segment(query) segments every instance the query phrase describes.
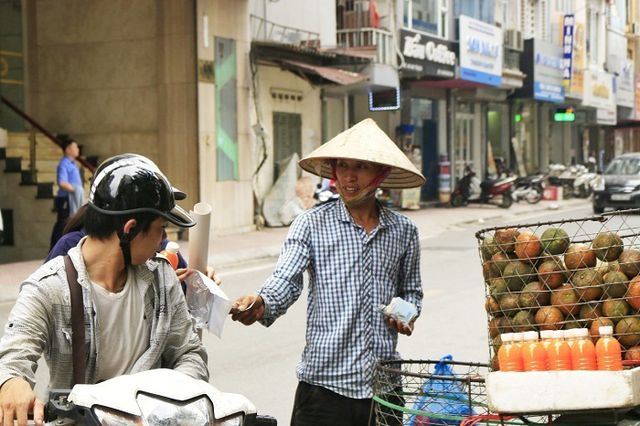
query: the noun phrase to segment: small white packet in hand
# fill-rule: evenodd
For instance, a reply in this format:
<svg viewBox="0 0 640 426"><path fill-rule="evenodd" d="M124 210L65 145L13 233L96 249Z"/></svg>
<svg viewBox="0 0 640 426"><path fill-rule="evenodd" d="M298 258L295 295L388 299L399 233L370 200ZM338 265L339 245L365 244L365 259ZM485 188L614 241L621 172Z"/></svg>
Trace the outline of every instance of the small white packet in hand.
<svg viewBox="0 0 640 426"><path fill-rule="evenodd" d="M226 295L215 282L199 271L196 271L185 280L187 285L186 298L187 304L197 328L205 328L211 333L221 338L224 323L229 313L232 303Z"/></svg>
<svg viewBox="0 0 640 426"><path fill-rule="evenodd" d="M406 301L399 297L394 297L389 304L390 305L385 306L381 304L377 307L382 313L396 320L398 320L407 325L414 319L417 317L417 309L414 304Z"/></svg>

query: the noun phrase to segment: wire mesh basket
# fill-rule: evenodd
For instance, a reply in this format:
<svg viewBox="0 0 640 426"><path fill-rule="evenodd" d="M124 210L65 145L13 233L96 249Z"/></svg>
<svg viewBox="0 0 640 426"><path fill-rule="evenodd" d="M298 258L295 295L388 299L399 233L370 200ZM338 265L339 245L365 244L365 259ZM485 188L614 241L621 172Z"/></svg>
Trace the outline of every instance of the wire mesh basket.
<svg viewBox="0 0 640 426"><path fill-rule="evenodd" d="M640 210L634 209L589 217L483 229L476 233L485 283L486 298L485 307L488 316L489 346L492 370L498 369L496 355L501 343L499 334L509 332L553 330L577 328L588 328L593 341L599 337L598 328L603 325L614 326L614 335L621 344L625 360L640 359L640 237Z"/></svg>
<svg viewBox="0 0 640 426"><path fill-rule="evenodd" d="M489 414L486 402L485 377L489 370L488 364L451 361L415 360L380 361L375 370L373 406L376 425L387 426L407 425L412 426L441 425L458 425L469 416ZM439 375L436 370L439 362L445 362L451 374Z"/></svg>

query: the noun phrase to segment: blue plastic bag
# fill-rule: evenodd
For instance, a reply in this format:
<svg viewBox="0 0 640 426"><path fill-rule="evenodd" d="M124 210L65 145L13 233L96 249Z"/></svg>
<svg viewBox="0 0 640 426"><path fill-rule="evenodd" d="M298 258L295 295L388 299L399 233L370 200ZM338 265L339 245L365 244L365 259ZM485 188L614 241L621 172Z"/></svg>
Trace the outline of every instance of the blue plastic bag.
<svg viewBox="0 0 640 426"><path fill-rule="evenodd" d="M468 395L464 390L462 383L458 380L453 380L438 378L429 378L422 386L423 393L414 404L413 409L432 414L432 417L412 414L408 422L408 426L447 425L459 425L461 420L447 418L450 416L455 418L466 417L476 414L471 407ZM435 366L433 376L448 376L455 377L454 371L449 363L454 358L449 354L442 357Z"/></svg>

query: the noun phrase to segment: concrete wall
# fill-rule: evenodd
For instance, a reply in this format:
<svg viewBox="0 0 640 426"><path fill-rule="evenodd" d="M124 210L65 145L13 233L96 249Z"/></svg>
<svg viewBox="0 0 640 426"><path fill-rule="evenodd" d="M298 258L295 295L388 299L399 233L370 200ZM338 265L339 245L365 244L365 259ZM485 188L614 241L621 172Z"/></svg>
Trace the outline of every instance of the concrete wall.
<svg viewBox="0 0 640 426"><path fill-rule="evenodd" d="M215 55L213 41L215 37L234 39L236 43L237 73L237 133L239 168L238 180L226 181L217 181L216 166L216 120L215 83L201 81L197 83L198 134L200 194L200 201L204 201L213 206L212 225L214 235L245 231L254 228L254 213L252 189L252 176L255 168L253 156L253 136L250 132L250 122L253 106L249 101L251 81L249 58L250 43L248 2L233 0L197 0L197 60L214 61ZM204 40L208 34L208 42L206 46ZM205 29L205 15L207 24Z"/></svg>
<svg viewBox="0 0 640 426"><path fill-rule="evenodd" d="M321 92L319 88L312 86L304 80L289 72L283 71L275 67L259 66L258 70L257 91L262 125L266 133L267 159L258 176L256 186L261 197L267 194L273 183L274 176L273 153L273 112L295 113L302 115L302 156L306 155L319 146L322 142L321 112L322 108L320 96ZM273 99L270 92L274 89L292 90L301 93L302 97L301 101Z"/></svg>
<svg viewBox="0 0 640 426"><path fill-rule="evenodd" d="M84 154L99 155L101 159L121 152L135 152L148 156L159 164L173 184L192 194L197 193L197 161L194 30L194 3L187 0L117 0L106 2L75 0L26 0L28 50L28 101L30 113L47 128L56 133L70 133L84 146Z"/></svg>

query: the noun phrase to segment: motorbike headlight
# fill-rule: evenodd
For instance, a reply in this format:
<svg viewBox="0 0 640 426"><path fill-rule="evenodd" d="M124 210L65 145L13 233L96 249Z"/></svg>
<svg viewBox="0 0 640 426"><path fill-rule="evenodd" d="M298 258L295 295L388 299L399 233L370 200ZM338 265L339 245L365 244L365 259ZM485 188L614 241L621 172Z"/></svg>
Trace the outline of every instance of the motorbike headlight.
<svg viewBox="0 0 640 426"><path fill-rule="evenodd" d="M92 409L102 426L138 426L143 424L141 419L137 416L132 415L104 407L97 406Z"/></svg>
<svg viewBox="0 0 640 426"><path fill-rule="evenodd" d="M592 180L591 185L593 190L596 191L604 191L605 189L605 180L603 176L599 175Z"/></svg>
<svg viewBox="0 0 640 426"><path fill-rule="evenodd" d="M211 403L208 398L204 396L199 398L184 402L180 402L172 400L167 400L141 393L136 398L146 424L154 425L173 426L191 425L198 426L217 424L214 419L213 408ZM231 423L228 425L233 425L237 423Z"/></svg>

